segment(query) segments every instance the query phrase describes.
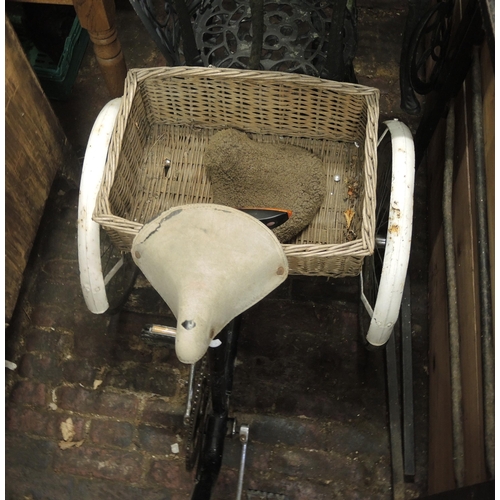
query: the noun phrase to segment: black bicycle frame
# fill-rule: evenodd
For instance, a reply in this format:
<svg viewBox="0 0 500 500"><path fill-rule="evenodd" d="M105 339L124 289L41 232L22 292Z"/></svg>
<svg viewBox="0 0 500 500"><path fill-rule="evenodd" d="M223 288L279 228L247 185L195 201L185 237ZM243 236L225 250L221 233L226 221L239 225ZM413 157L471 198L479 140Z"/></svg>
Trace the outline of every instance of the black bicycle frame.
<svg viewBox="0 0 500 500"><path fill-rule="evenodd" d="M224 443L227 432L229 409L229 400L232 389L233 381L234 365L237 349L237 343L241 318L237 317L228 324L217 337L222 343L219 347L209 349L209 361L212 411L208 416L206 428L198 463L194 489L191 496L191 500L207 500L211 498L211 494L219 474L222 462Z"/></svg>

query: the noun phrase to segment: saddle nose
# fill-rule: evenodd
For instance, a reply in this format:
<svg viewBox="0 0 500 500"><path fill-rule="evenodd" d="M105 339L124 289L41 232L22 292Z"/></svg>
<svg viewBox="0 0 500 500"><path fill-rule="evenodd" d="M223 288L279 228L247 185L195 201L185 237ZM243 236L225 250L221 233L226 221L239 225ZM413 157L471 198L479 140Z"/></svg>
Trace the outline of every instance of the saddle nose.
<svg viewBox="0 0 500 500"><path fill-rule="evenodd" d="M135 237L132 247L133 259L149 281L165 301L177 319L176 354L181 362L191 364L202 358L211 341L230 321L263 298L286 279L288 272L288 262L279 242L270 229L253 217L233 208L212 204L196 204L175 207L161 214L143 227Z"/></svg>

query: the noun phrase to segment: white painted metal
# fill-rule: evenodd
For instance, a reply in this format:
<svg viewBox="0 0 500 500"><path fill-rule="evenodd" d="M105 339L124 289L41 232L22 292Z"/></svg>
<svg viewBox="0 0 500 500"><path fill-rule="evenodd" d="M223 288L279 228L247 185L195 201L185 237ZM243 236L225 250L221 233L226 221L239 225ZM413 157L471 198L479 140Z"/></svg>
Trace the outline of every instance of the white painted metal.
<svg viewBox="0 0 500 500"><path fill-rule="evenodd" d="M111 136L120 104L122 98L116 98L105 105L98 116L93 126L86 149L80 185L78 213L78 255L80 275L80 280L84 298L88 309L95 314L101 314L109 308L105 287L105 278L102 274L100 240L100 226L92 220L95 204L101 183L105 165ZM115 273L119 269L112 269Z"/></svg>
<svg viewBox="0 0 500 500"><path fill-rule="evenodd" d="M415 170L414 147L412 134L406 125L396 120L391 120L384 123L391 136L392 146L392 176L389 217L383 264L377 295L373 309L362 292L361 299L371 317L371 321L367 335L367 341L374 346L380 346L385 344L389 338L399 315L411 248Z"/></svg>

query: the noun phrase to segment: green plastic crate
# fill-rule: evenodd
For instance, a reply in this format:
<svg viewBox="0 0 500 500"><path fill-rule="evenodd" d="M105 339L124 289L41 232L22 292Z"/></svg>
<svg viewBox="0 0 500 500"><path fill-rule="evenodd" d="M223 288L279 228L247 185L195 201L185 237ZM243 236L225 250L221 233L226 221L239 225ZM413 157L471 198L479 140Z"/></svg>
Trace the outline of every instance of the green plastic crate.
<svg viewBox="0 0 500 500"><path fill-rule="evenodd" d="M69 35L65 42L64 49L62 55L56 65L47 55L42 52L38 52L31 63L47 96L52 99L64 100L69 97L74 83L89 40L88 32L82 28L76 16L73 25Z"/></svg>
<svg viewBox="0 0 500 500"><path fill-rule="evenodd" d="M87 31L82 28L76 15L69 34L64 43L64 49L58 61L54 61L52 57L37 48L22 25L22 18L17 16L11 16L10 19L17 33L26 55L37 76L44 91L50 99L61 100L66 100L71 94L72 88L77 76L79 68L87 47L89 39Z"/></svg>

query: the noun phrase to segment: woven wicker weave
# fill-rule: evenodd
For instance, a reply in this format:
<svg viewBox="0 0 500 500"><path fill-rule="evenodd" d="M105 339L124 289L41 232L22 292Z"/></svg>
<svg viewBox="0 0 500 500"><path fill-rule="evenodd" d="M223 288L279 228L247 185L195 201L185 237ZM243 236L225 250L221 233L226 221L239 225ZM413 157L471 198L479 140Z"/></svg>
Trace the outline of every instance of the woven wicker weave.
<svg viewBox="0 0 500 500"><path fill-rule="evenodd" d="M359 275L364 257L373 252L375 229L376 150L379 90L358 85L340 83L297 74L213 68L176 67L133 70L128 72L124 95L111 141L105 171L94 214L94 220L103 226L119 248L129 251L133 239L144 223L173 206L186 204L211 202L211 188L203 166L203 154L210 137L218 130L230 127L244 131L255 141L292 144L304 148L321 158L327 173L327 191L324 203L310 225L293 241L282 246L289 260L290 273L339 277ZM167 158L171 165L166 173L165 165Z"/></svg>

